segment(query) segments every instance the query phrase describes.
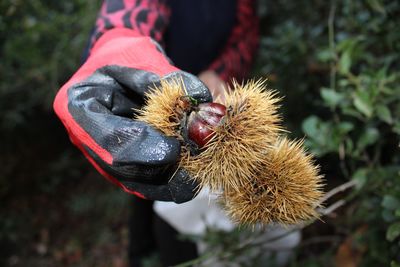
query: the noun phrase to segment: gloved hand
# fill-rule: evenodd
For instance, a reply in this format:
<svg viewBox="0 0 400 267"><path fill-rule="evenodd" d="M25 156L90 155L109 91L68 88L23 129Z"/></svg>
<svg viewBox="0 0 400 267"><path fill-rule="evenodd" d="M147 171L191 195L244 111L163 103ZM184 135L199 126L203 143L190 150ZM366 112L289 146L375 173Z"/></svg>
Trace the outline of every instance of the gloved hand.
<svg viewBox="0 0 400 267"><path fill-rule="evenodd" d="M171 65L155 42L148 37L143 37L128 29L114 29L109 31L100 38L92 50L91 55L85 63L59 91L54 102L54 109L69 133L72 142L78 147L101 174L128 192L147 199L169 201L179 203L187 201L193 198L195 185L184 169L177 170L175 165L180 153L180 142L174 138L166 136L146 123L132 120L133 114L133 108L140 108L144 101L143 96L147 90L160 82L160 79L169 79L178 77L183 80L188 94L200 102L208 102L212 100L211 94L205 86L193 75L183 72Z"/></svg>

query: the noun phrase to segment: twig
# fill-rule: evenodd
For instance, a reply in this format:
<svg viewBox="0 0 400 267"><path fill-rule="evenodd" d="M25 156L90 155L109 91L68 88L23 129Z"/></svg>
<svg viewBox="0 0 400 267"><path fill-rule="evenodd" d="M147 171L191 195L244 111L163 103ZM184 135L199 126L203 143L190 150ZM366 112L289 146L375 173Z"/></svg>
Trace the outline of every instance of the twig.
<svg viewBox="0 0 400 267"><path fill-rule="evenodd" d="M323 209L320 209L318 210L321 215L325 216L332 213L334 211L342 206L346 204L346 201L341 199L341 200L338 201L331 205L327 208Z"/></svg>
<svg viewBox="0 0 400 267"><path fill-rule="evenodd" d="M327 200L338 193L339 193L357 185L357 183L355 180L351 180L334 188L324 195L321 199L319 203L320 204L324 203Z"/></svg>

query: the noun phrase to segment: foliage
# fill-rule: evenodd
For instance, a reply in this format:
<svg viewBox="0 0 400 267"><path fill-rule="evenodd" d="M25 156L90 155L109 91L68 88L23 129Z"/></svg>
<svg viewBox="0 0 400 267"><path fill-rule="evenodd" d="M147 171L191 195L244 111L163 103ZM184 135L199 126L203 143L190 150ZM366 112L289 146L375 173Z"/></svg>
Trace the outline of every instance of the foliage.
<svg viewBox="0 0 400 267"><path fill-rule="evenodd" d="M2 139L0 158L1 163L0 180L0 266L63 266L79 262L86 266L92 264L110 267L113 256L106 259L96 256L96 249L105 251L114 249L115 243L120 247L127 246L121 240L127 239L126 235L118 233L124 229L119 220L127 217L126 211L127 197L91 172L90 168L83 158L71 145L61 125L52 112L52 102L56 91L77 69L98 9L100 2L79 0L69 1L35 0L30 1L14 0L0 1L0 135ZM113 253L120 258L123 252Z"/></svg>
<svg viewBox="0 0 400 267"><path fill-rule="evenodd" d="M396 1L382 1L378 0L362 1L282 1L263 1L263 15L267 28L261 43L261 57L258 63L258 74L270 76L271 86L281 91L286 98L283 104L286 116L294 135L301 137L305 135L306 144L311 152L316 155L326 176L327 187L351 179L357 180L357 188L346 198L350 203L338 219L331 222L334 228L334 234L345 236L352 236L363 226L368 227L357 242L358 251L363 254L361 266L388 266L392 262L399 262L400 240L400 155L399 150L400 130L400 34L397 29L400 24L400 3ZM304 266L302 262L310 260L299 261L298 266ZM282 16L276 14L288 14Z"/></svg>
<svg viewBox="0 0 400 267"><path fill-rule="evenodd" d="M18 127L24 127L24 124L35 116L35 112L42 111L46 112L50 110L55 93L77 67L85 44L88 40L89 31L94 22L98 1L85 1L81 0L69 1L37 1L6 0L0 2L0 42L1 46L0 55L2 61L0 67L1 78L0 89L0 126L2 130L12 130Z"/></svg>

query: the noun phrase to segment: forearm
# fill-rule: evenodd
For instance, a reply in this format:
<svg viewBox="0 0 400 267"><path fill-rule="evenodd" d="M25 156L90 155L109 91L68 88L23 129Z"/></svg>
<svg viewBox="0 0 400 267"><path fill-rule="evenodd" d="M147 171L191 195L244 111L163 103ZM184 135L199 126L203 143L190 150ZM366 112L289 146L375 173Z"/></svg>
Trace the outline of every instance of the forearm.
<svg viewBox="0 0 400 267"><path fill-rule="evenodd" d="M209 70L215 71L223 80L227 82L234 78L238 80L245 78L249 71L258 47L259 36L258 27L258 19L256 13L254 0L238 0L236 23L232 30L232 32L220 56L210 65Z"/></svg>
<svg viewBox="0 0 400 267"><path fill-rule="evenodd" d="M152 38L158 42L162 42L162 36L167 26L170 14L170 11L166 5L164 0L113 0L104 0L98 15L93 33L90 40L90 50L98 39L107 32L113 29L122 28L132 30L135 35L148 36Z"/></svg>

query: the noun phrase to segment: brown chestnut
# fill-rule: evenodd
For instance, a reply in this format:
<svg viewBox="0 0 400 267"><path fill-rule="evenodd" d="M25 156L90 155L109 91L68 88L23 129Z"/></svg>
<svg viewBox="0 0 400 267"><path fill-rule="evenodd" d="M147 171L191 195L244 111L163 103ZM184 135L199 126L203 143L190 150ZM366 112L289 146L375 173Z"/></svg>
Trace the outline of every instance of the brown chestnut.
<svg viewBox="0 0 400 267"><path fill-rule="evenodd" d="M212 129L219 124L221 120L226 114L226 108L224 105L217 103L200 103L196 108L189 116L188 123L188 135L190 139L194 142L201 148L205 146L208 143L215 133Z"/></svg>

